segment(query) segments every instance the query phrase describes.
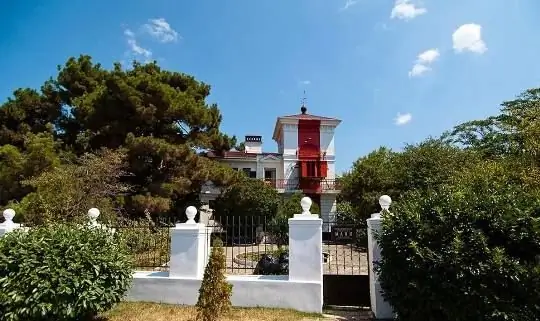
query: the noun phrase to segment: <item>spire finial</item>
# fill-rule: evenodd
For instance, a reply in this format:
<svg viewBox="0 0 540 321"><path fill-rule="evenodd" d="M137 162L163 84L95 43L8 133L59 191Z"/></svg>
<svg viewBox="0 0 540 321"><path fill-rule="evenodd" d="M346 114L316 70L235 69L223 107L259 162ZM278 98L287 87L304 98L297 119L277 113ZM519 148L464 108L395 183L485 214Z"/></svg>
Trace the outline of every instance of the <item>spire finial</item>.
<svg viewBox="0 0 540 321"><path fill-rule="evenodd" d="M302 99L301 112L302 114L306 114L307 110L306 103L307 98L306 97L306 92L304 89L303 94L304 94Z"/></svg>

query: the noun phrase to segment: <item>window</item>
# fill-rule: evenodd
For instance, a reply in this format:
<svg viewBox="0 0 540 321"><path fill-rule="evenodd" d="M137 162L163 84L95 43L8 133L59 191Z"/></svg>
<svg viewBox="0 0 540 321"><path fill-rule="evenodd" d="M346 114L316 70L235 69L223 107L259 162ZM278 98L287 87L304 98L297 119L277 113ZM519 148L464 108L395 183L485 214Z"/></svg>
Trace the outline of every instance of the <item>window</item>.
<svg viewBox="0 0 540 321"><path fill-rule="evenodd" d="M251 168L242 168L242 171L245 173L247 177L252 178L256 178L256 171L252 171Z"/></svg>
<svg viewBox="0 0 540 321"><path fill-rule="evenodd" d="M317 167L315 162L307 162L307 177L317 177Z"/></svg>

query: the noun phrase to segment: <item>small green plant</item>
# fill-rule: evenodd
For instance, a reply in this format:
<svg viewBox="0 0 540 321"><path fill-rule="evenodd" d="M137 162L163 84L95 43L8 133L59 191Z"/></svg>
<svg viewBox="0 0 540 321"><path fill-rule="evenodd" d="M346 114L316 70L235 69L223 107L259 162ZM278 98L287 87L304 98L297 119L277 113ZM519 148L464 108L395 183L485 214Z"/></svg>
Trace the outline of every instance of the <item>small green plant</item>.
<svg viewBox="0 0 540 321"><path fill-rule="evenodd" d="M0 312L0 321L82 320L93 317L108 310L121 300L131 284L132 276L132 265L126 247L110 231L103 229L61 224L39 226L28 231L16 230L0 238Z"/></svg>
<svg viewBox="0 0 540 321"><path fill-rule="evenodd" d="M229 312L231 305L230 299L232 292L232 285L227 282L225 274L226 262L226 257L223 248L223 242L219 239L215 239L211 252L208 264L207 264L199 293L198 301L196 305L197 309L197 320L204 321L214 321L218 320L225 314Z"/></svg>

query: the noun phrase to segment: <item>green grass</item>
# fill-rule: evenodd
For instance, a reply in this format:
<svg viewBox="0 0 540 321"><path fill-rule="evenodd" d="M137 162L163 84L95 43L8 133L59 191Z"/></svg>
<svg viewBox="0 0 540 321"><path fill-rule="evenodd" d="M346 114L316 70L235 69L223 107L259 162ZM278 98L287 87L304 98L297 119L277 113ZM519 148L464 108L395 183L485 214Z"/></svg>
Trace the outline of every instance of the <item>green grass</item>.
<svg viewBox="0 0 540 321"><path fill-rule="evenodd" d="M187 306L147 303L128 303L126 302L119 305L111 311L103 315L99 320L104 321L195 321L196 311L196 307ZM303 321L328 320L321 315L315 314L304 313L291 310L255 308L233 308L229 315L225 316L221 321Z"/></svg>

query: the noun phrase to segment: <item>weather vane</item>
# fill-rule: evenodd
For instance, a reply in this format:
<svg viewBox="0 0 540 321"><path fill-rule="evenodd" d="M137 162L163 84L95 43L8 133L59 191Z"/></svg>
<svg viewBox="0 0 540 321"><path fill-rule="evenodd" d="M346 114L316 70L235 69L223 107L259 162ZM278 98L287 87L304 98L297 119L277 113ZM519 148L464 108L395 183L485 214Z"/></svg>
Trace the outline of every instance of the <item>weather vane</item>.
<svg viewBox="0 0 540 321"><path fill-rule="evenodd" d="M303 93L304 93L302 100L301 111L302 114L306 114L307 110L306 103L306 92L304 89Z"/></svg>

